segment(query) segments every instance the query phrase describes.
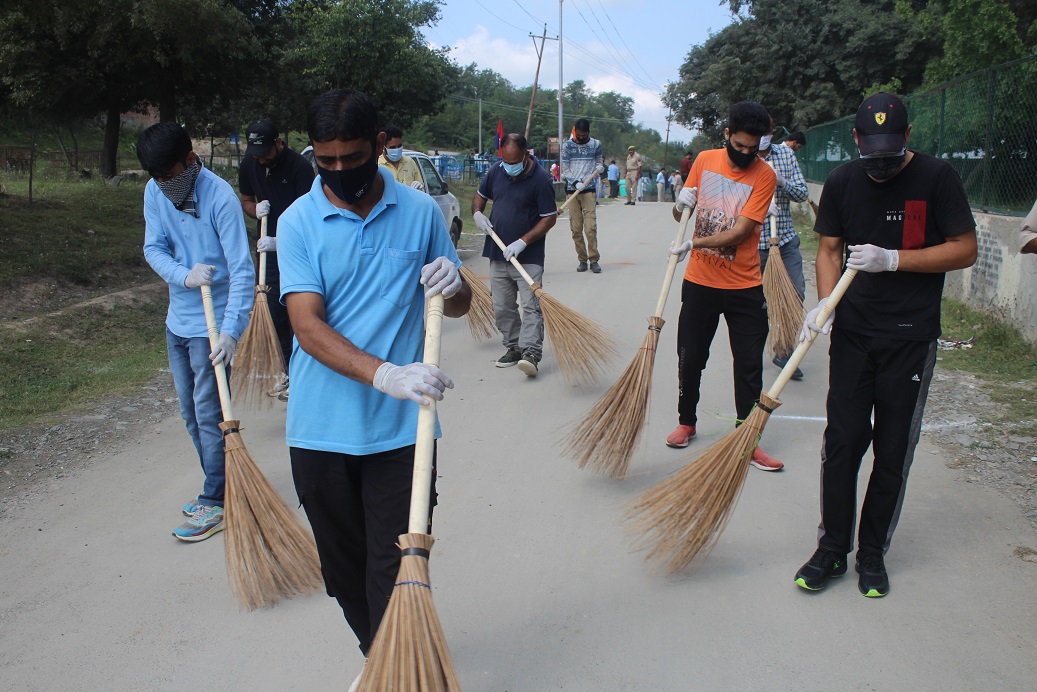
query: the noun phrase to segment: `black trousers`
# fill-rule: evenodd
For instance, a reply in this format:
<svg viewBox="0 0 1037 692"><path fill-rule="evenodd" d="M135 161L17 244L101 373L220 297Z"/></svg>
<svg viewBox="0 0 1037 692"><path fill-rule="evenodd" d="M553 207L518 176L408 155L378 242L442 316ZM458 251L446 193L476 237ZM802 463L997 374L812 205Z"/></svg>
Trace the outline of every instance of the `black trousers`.
<svg viewBox="0 0 1037 692"><path fill-rule="evenodd" d="M289 318L286 306L280 302L280 293L279 276L276 272L271 275L268 266L267 284L270 288L267 297L271 318L275 328L285 364L287 370L291 354L294 333Z"/></svg>
<svg viewBox="0 0 1037 692"><path fill-rule="evenodd" d="M328 595L337 599L363 653L367 655L388 604L400 566L400 551L396 544L399 535L407 533L413 470L414 445L370 455L357 456L292 447L290 451L293 476L298 496L312 528ZM431 532L432 509L436 502L434 456L428 528Z"/></svg>
<svg viewBox="0 0 1037 692"><path fill-rule="evenodd" d="M682 306L678 323L677 344L679 389L678 410L680 424L692 426L697 425L697 408L700 398L701 375L708 361L710 347L722 314L727 322L733 361L736 412L739 422L747 417L762 390L762 358L768 332L767 312L762 286L743 289L717 289L703 286L684 280L682 288Z"/></svg>
<svg viewBox="0 0 1037 692"><path fill-rule="evenodd" d="M609 180L610 191L609 198L617 198L619 193L619 180Z"/></svg>
<svg viewBox="0 0 1037 692"><path fill-rule="evenodd" d="M852 548L857 499L857 481L862 459L870 445L873 449L874 463L861 511L857 554L883 554L887 551L901 512L909 472L920 433L924 408L936 361L937 346L935 341L905 341L872 337L836 328L832 333L830 349L830 379L827 403L827 425L822 442L821 519L818 546L840 554L848 554Z"/></svg>

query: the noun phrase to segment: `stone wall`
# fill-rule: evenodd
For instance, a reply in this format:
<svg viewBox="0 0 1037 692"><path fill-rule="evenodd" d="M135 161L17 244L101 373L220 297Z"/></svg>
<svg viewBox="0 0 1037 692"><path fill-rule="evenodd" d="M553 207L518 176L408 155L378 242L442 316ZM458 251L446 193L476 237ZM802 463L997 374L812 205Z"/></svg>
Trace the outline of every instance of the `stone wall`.
<svg viewBox="0 0 1037 692"><path fill-rule="evenodd" d="M978 257L974 266L967 269L951 272L947 276L944 294L968 304L975 309L991 314L1014 324L1031 343L1037 344L1037 255L1019 253L1019 234L1022 218L974 211L977 224ZM815 183L808 183L811 198L815 203L819 200L822 186Z"/></svg>

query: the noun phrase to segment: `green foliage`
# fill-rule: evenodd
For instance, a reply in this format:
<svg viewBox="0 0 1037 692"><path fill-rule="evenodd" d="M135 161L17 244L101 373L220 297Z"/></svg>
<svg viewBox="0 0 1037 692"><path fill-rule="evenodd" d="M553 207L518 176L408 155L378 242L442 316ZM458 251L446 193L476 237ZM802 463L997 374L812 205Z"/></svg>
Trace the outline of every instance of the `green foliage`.
<svg viewBox="0 0 1037 692"><path fill-rule="evenodd" d="M942 54L929 62L925 74L927 84L932 85L987 67L1023 57L1026 53L1015 15L1003 0L946 0L943 8L929 8L924 12L930 17L926 24L937 29L943 37Z"/></svg>

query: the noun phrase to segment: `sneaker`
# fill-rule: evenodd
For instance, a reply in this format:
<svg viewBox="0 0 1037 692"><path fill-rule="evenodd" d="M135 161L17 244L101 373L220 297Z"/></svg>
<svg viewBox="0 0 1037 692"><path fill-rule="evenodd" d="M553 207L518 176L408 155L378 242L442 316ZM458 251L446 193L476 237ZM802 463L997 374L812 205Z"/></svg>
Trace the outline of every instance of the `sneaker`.
<svg viewBox="0 0 1037 692"><path fill-rule="evenodd" d="M859 581L858 586L861 593L865 596L871 598L883 597L889 593L889 582L882 555L866 554L862 555L858 554L855 567L859 575Z"/></svg>
<svg viewBox="0 0 1037 692"><path fill-rule="evenodd" d="M585 261L581 261L578 265L577 269L575 270L578 272L586 272L588 269L588 263Z"/></svg>
<svg viewBox="0 0 1037 692"><path fill-rule="evenodd" d="M198 505L196 510L189 520L173 530L173 536L183 541L192 542L202 541L223 530L224 526L224 512L221 506Z"/></svg>
<svg viewBox="0 0 1037 692"><path fill-rule="evenodd" d="M673 448L684 448L688 446L690 442L696 435L696 430L695 426L682 425L678 425L675 431L666 438L666 445Z"/></svg>
<svg viewBox="0 0 1037 692"><path fill-rule="evenodd" d="M598 262L591 262L590 265L590 269L593 273L598 274L596 273L601 273L602 270Z"/></svg>
<svg viewBox="0 0 1037 692"><path fill-rule="evenodd" d="M522 353L518 350L509 348L507 352L496 361L496 367L501 368L511 367L517 364L522 357Z"/></svg>
<svg viewBox="0 0 1037 692"><path fill-rule="evenodd" d="M289 389L287 385L286 385L285 389L279 393L278 392L277 399L283 402L287 402L289 398Z"/></svg>
<svg viewBox="0 0 1037 692"><path fill-rule="evenodd" d="M281 379L274 387L267 391L267 396L274 398L280 398L280 395L287 392L289 388L289 379L287 375L282 375Z"/></svg>
<svg viewBox="0 0 1037 692"><path fill-rule="evenodd" d="M783 369L788 362L788 358L780 358L776 356L772 361L773 364L778 367ZM804 375L800 368L797 367L791 378L792 380L799 381L803 380Z"/></svg>
<svg viewBox="0 0 1037 692"><path fill-rule="evenodd" d="M185 516L190 517L196 512L199 506L199 502L197 496L184 504L182 508L182 512Z"/></svg>
<svg viewBox="0 0 1037 692"><path fill-rule="evenodd" d="M536 377L538 373L538 368L539 358L527 351L518 362L518 368L528 377Z"/></svg>
<svg viewBox="0 0 1037 692"><path fill-rule="evenodd" d="M750 462L752 466L764 471L780 471L784 468L784 463L766 454L758 445L754 451Z"/></svg>
<svg viewBox="0 0 1037 692"><path fill-rule="evenodd" d="M848 569L845 556L819 547L809 561L797 571L794 581L799 587L812 591L818 591L824 588L831 578L844 575Z"/></svg>

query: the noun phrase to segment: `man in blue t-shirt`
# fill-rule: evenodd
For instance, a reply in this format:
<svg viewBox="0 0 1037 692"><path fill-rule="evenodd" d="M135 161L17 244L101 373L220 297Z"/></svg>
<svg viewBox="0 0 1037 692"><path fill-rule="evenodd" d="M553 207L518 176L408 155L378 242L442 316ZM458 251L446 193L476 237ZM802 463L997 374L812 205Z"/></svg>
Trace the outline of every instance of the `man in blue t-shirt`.
<svg viewBox="0 0 1037 692"><path fill-rule="evenodd" d="M528 377L536 377L542 354L544 323L539 303L525 280L510 260L515 257L538 284L542 281L545 255L545 235L556 223L558 213L550 175L529 156L525 137L515 133L506 135L502 142L502 160L498 166L493 166L484 178L471 204L475 225L486 234L492 229L507 247L502 251L490 236L486 238L483 253L490 261L491 284L496 324L507 352L496 361L496 367L504 368L516 365ZM494 202L489 218L483 212L488 200Z"/></svg>
<svg viewBox="0 0 1037 692"><path fill-rule="evenodd" d="M361 92L339 89L320 95L310 107L306 124L319 174L309 192L297 200L280 218L278 240L282 295L296 336L291 359L292 395L288 401L286 434L297 493L313 529L328 594L337 598L365 656L371 646L391 594L400 563L397 536L407 533L418 410L429 399L441 400L453 381L439 368L422 363L425 298L442 292L446 317L462 317L470 307L471 291L460 277L458 259L438 206L427 194L395 182L390 172L376 165L385 142L373 103ZM429 521L435 501L435 477L433 473Z"/></svg>
<svg viewBox="0 0 1037 692"><path fill-rule="evenodd" d="M619 191L619 177L620 171L615 159L612 159L607 170L607 177L610 189L609 198L614 199L618 197Z"/></svg>

